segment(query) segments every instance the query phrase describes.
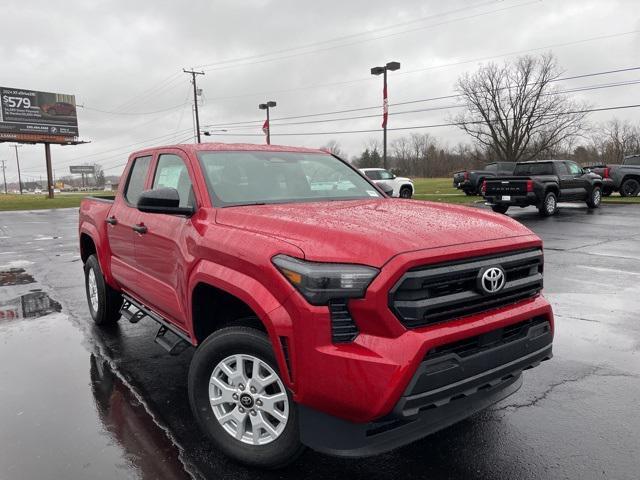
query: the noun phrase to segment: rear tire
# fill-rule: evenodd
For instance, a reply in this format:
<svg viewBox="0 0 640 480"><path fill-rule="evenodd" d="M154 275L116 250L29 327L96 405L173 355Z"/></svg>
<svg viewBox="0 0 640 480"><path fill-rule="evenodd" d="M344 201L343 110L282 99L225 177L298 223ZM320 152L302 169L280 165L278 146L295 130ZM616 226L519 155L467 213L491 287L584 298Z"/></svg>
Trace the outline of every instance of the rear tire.
<svg viewBox="0 0 640 480"><path fill-rule="evenodd" d="M553 192L547 192L542 203L538 208L540 215L547 217L554 215L557 211L557 195Z"/></svg>
<svg viewBox="0 0 640 480"><path fill-rule="evenodd" d="M502 214L506 214L509 208L509 205L494 205L491 207L494 212Z"/></svg>
<svg viewBox="0 0 640 480"><path fill-rule="evenodd" d="M96 255L90 255L84 266L86 295L91 316L95 324L100 326L114 324L121 317L120 310L123 300L121 294L109 286L105 281Z"/></svg>
<svg viewBox="0 0 640 480"><path fill-rule="evenodd" d="M597 208L600 206L602 198L602 192L600 187L594 187L589 197L586 202L588 207L591 209Z"/></svg>
<svg viewBox="0 0 640 480"><path fill-rule="evenodd" d="M222 328L208 337L196 350L189 369L188 386L191 409L201 429L218 449L238 462L255 467L275 469L283 467L296 459L305 450L299 438L299 424L297 408L289 391L284 386L271 344L266 334L258 330L242 326ZM276 396L283 397L269 407L266 399ZM260 366L257 382L254 377L256 364ZM258 380L272 379L268 386ZM243 366L238 367L238 358ZM265 430L266 421L270 424Z"/></svg>
<svg viewBox="0 0 640 480"><path fill-rule="evenodd" d="M631 178L626 180L621 184L620 188L620 192L621 196L626 197L632 197L637 196L640 191L640 182L633 178Z"/></svg>

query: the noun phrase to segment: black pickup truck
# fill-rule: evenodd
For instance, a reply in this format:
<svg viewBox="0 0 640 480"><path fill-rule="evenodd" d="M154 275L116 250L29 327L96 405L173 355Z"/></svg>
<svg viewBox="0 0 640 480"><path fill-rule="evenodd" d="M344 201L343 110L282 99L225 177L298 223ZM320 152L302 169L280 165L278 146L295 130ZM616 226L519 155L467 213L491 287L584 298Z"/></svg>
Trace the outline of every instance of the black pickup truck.
<svg viewBox="0 0 640 480"><path fill-rule="evenodd" d="M480 170L465 170L453 173L453 186L458 189L463 190L466 195L477 195L481 193L481 187L484 180L488 178L513 174L516 162L494 162L486 165L484 169Z"/></svg>
<svg viewBox="0 0 640 480"><path fill-rule="evenodd" d="M577 201L585 201L589 208L596 208L600 206L602 195L602 176L583 169L576 162L564 160L543 160L545 161L522 162L516 164L513 176L492 178L484 181L482 187L482 195L495 212L505 213L510 206L524 207L533 205L537 207L541 215L550 216L556 213L558 202Z"/></svg>

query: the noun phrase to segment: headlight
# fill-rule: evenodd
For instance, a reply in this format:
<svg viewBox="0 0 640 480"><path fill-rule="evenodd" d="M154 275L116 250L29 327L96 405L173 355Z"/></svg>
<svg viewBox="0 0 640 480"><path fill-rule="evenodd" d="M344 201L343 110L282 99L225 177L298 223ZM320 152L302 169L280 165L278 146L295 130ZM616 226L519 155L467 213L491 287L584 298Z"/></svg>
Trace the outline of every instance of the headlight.
<svg viewBox="0 0 640 480"><path fill-rule="evenodd" d="M331 299L344 298L363 298L367 288L379 272L376 268L358 265L310 262L283 255L276 255L272 260L278 269L305 298L311 305L326 305Z"/></svg>

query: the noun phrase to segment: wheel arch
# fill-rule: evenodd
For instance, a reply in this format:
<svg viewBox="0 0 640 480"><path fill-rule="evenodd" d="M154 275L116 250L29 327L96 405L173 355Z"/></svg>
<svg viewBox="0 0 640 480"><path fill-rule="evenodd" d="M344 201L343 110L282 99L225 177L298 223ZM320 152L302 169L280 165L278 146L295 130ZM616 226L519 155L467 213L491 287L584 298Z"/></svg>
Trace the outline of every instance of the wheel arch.
<svg viewBox="0 0 640 480"><path fill-rule="evenodd" d="M79 239L80 245L80 258L84 265L91 254L96 254L103 275L107 283L114 288L116 285L111 275L110 264L108 257L108 253L104 247L101 236L93 224L84 224L80 230L80 235Z"/></svg>
<svg viewBox="0 0 640 480"><path fill-rule="evenodd" d="M196 346L215 331L230 325L244 325L266 332L269 338L281 371L289 386L293 383L288 355L284 351L291 346L292 322L286 310L267 288L255 279L233 269L208 261L202 261L194 268L189 281L189 309L191 320L188 325L193 344ZM222 315L218 318L211 314L211 307L221 307ZM247 320L254 315L258 321Z"/></svg>

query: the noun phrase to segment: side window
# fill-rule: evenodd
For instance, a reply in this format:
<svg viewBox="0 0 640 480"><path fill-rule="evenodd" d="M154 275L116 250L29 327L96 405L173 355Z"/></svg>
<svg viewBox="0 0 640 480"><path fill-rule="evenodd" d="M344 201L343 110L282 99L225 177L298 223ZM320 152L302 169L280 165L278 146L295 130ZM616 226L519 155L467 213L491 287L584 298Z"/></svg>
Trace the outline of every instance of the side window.
<svg viewBox="0 0 640 480"><path fill-rule="evenodd" d="M569 170L567 166L564 162L557 162L556 165L556 170L558 175L567 175L569 174Z"/></svg>
<svg viewBox="0 0 640 480"><path fill-rule="evenodd" d="M635 156L631 156L624 159L623 164L625 165L640 166L640 156L636 155Z"/></svg>
<svg viewBox="0 0 640 480"><path fill-rule="evenodd" d="M573 162L567 162L567 165L571 174L575 175L579 175L583 173L583 171L581 167L575 163Z"/></svg>
<svg viewBox="0 0 640 480"><path fill-rule="evenodd" d="M151 161L151 156L135 158L129 174L124 195L125 199L131 204L135 206L143 189Z"/></svg>
<svg viewBox="0 0 640 480"><path fill-rule="evenodd" d="M187 168L181 157L173 154L161 154L159 158L155 174L152 189L163 188L173 188L178 191L180 198L180 207L195 206L195 200L192 185Z"/></svg>
<svg viewBox="0 0 640 480"><path fill-rule="evenodd" d="M497 164L493 163L494 164L490 164L486 165L485 170L489 172L497 172L498 166Z"/></svg>
<svg viewBox="0 0 640 480"><path fill-rule="evenodd" d="M380 172L376 170L372 170L370 171L366 171L365 174L370 180L380 180Z"/></svg>

